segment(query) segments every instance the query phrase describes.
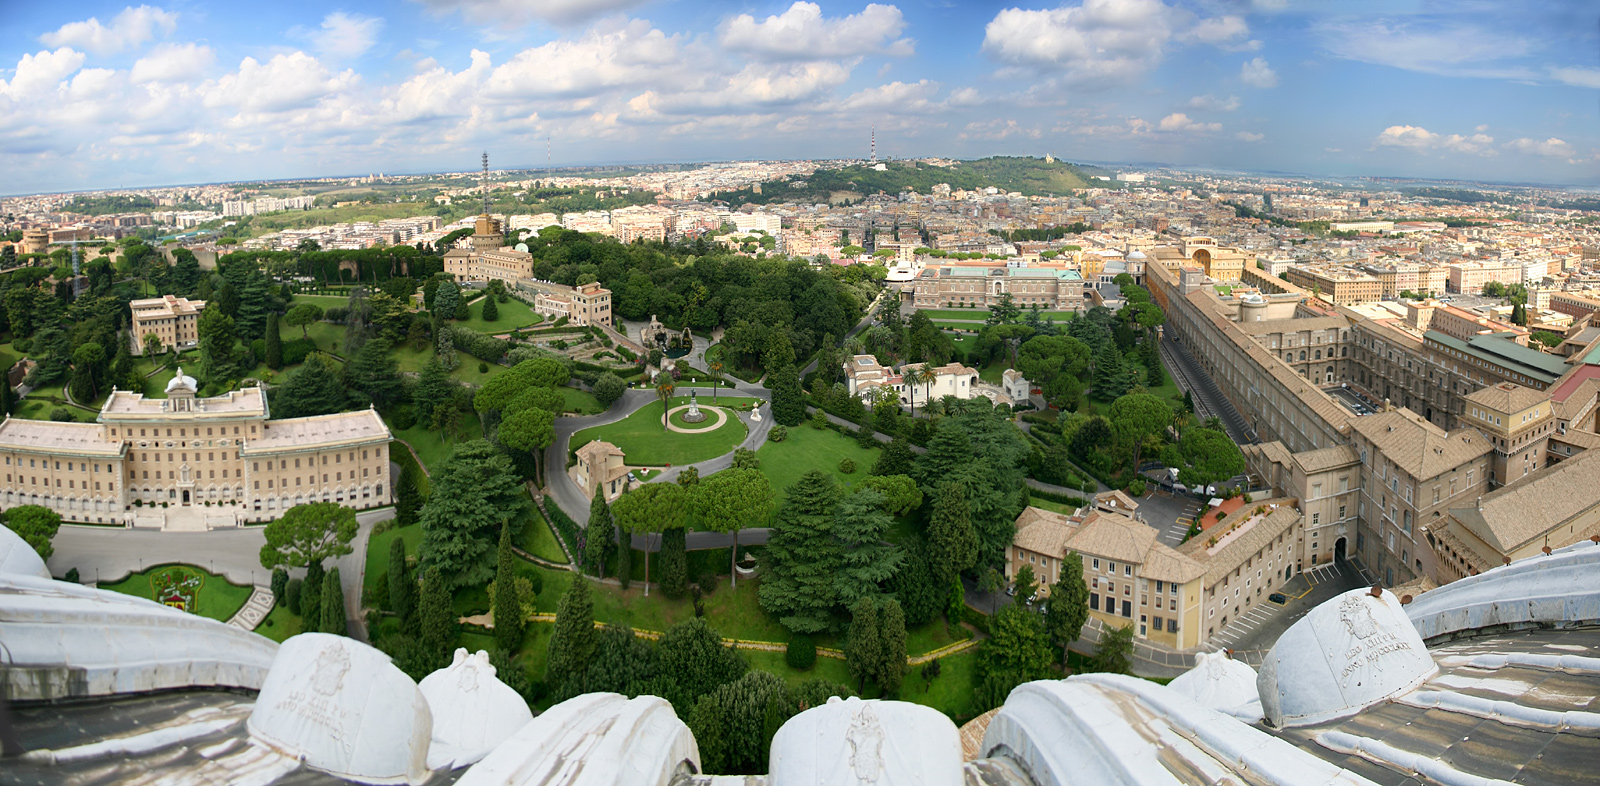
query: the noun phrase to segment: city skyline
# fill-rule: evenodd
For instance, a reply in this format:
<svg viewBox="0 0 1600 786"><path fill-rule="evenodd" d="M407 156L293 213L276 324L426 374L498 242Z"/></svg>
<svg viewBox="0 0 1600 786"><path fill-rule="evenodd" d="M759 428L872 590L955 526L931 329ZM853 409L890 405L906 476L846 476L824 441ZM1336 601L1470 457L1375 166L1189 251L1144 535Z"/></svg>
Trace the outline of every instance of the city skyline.
<svg viewBox="0 0 1600 786"><path fill-rule="evenodd" d="M1594 15L1576 3L1549 4L1537 16L1475 4L1342 4L1338 15L1293 2L1106 0L1000 8L965 4L760 3L756 4L538 0L422 0L407 4L353 3L335 9L301 2L237 13L186 3L20 8L0 24L0 164L9 172L7 193L33 193L379 172L462 171L466 154L488 146L506 166L542 166L558 166L744 159L865 158L872 127L882 157L1025 155L1238 170L1593 185L1600 167Z"/></svg>

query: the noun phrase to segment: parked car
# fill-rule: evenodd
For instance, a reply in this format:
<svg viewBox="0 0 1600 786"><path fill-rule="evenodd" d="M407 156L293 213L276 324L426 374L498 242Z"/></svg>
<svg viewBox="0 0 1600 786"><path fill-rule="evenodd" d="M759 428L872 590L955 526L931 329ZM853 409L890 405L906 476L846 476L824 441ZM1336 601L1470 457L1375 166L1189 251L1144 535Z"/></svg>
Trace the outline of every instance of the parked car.
<svg viewBox="0 0 1600 786"><path fill-rule="evenodd" d="M1275 592L1268 595L1268 600L1273 603L1280 605L1286 605L1287 599L1284 594Z"/></svg>

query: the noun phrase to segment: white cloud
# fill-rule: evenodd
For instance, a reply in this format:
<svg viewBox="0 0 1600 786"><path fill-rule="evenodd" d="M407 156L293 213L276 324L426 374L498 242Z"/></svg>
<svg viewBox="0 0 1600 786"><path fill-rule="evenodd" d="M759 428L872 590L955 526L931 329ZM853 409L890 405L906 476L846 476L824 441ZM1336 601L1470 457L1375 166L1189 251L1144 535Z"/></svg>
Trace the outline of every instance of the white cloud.
<svg viewBox="0 0 1600 786"><path fill-rule="evenodd" d="M1437 150L1484 156L1493 156L1497 153L1491 146L1494 142L1494 138L1480 132L1469 136L1457 134L1439 134L1418 126L1398 125L1385 128L1375 140L1375 146L1405 148L1424 154Z"/></svg>
<svg viewBox="0 0 1600 786"><path fill-rule="evenodd" d="M180 44L163 44L156 47L147 55L135 62L131 70L130 81L137 84L152 82L184 82L193 80L204 76L203 72L211 66L214 60L214 53L209 47L192 43Z"/></svg>
<svg viewBox="0 0 1600 786"><path fill-rule="evenodd" d="M1533 73L1519 66L1504 65L1500 61L1525 56L1531 45L1524 39L1464 24L1424 20L1396 21L1380 19L1366 22L1327 22L1314 27L1328 51L1341 58L1417 72L1448 76L1528 79Z"/></svg>
<svg viewBox="0 0 1600 786"><path fill-rule="evenodd" d="M1220 99L1213 95L1208 94L1191 98L1186 104L1188 108L1206 111L1215 111L1232 112L1239 108L1241 104L1239 97L1231 95Z"/></svg>
<svg viewBox="0 0 1600 786"><path fill-rule="evenodd" d="M1231 51L1254 50L1261 48L1260 40L1249 40L1249 28L1247 22L1240 16L1229 15L1202 20L1181 36L1185 40L1191 40L1220 47Z"/></svg>
<svg viewBox="0 0 1600 786"><path fill-rule="evenodd" d="M138 8L128 7L114 17L110 25L104 25L95 16L85 21L68 23L57 30L40 36L41 41L52 47L72 47L99 55L114 54L139 45L152 39L158 27L167 35L175 30L178 14L142 4Z"/></svg>
<svg viewBox="0 0 1600 786"><path fill-rule="evenodd" d="M869 4L859 14L824 19L820 5L799 0L780 15L772 15L761 21L748 14L737 15L722 25L719 38L724 48L779 59L813 60L874 54L909 55L915 51L911 39L898 38L907 25L900 10L894 5Z"/></svg>
<svg viewBox="0 0 1600 786"><path fill-rule="evenodd" d="M1489 127L1487 124L1481 124L1476 126L1475 127L1474 131L1481 133L1486 132Z"/></svg>
<svg viewBox="0 0 1600 786"><path fill-rule="evenodd" d="M1107 86L1129 83L1148 72L1161 62L1178 15L1160 0L1085 0L1081 6L1064 6L1051 10L1028 10L1013 8L1002 10L988 23L982 50L1004 64L1061 72L1071 83Z"/></svg>
<svg viewBox="0 0 1600 786"><path fill-rule="evenodd" d="M263 63L249 57L244 58L237 71L201 86L200 90L208 107L235 107L244 112L280 112L309 107L326 97L337 94L353 86L360 80L353 70L335 75L313 56L298 51L288 55L280 54Z"/></svg>
<svg viewBox="0 0 1600 786"><path fill-rule="evenodd" d="M337 11L326 15L318 30L308 32L305 36L322 57L332 59L353 59L361 56L376 43L378 34L384 24L382 19Z"/></svg>
<svg viewBox="0 0 1600 786"><path fill-rule="evenodd" d="M1552 137L1541 141L1530 138L1519 138L1506 143L1503 147L1510 150L1523 153L1555 158L1571 158L1575 153L1573 146L1567 142L1558 138Z"/></svg>
<svg viewBox="0 0 1600 786"><path fill-rule="evenodd" d="M1277 74L1262 57L1257 57L1243 64L1240 74L1240 79L1248 85L1259 88L1270 88L1277 85Z"/></svg>
<svg viewBox="0 0 1600 786"><path fill-rule="evenodd" d="M1158 130L1170 132L1202 133L1217 132L1223 128L1220 123L1204 123L1193 120L1183 113L1171 113L1158 122Z"/></svg>
<svg viewBox="0 0 1600 786"><path fill-rule="evenodd" d="M691 85L705 76L688 61L695 59L686 54L678 37L669 37L643 20L634 20L619 24L597 27L576 39L559 39L538 47L524 50L496 69L486 82L485 91L490 97L506 100L539 96L585 97L610 88L633 87L657 84Z"/></svg>
<svg viewBox="0 0 1600 786"><path fill-rule="evenodd" d="M55 89L69 76L81 67L85 59L85 54L64 47L53 51L42 51L36 54L24 54L17 64L11 81L0 80L0 97L6 97L18 102L30 99L43 97Z"/></svg>
<svg viewBox="0 0 1600 786"><path fill-rule="evenodd" d="M915 83L893 82L859 91L845 98L839 105L840 111L851 112L873 111L888 113L924 113L941 111L945 108L943 104L932 100L940 90L939 83L928 80L921 80Z"/></svg>
<svg viewBox="0 0 1600 786"><path fill-rule="evenodd" d="M415 0L436 13L459 13L470 22L486 25L524 25L535 20L560 25L569 25L601 17L614 12L624 11L643 4L646 0Z"/></svg>
<svg viewBox="0 0 1600 786"><path fill-rule="evenodd" d="M1252 143L1261 141L1265 138L1264 134L1244 131L1235 132L1235 138L1241 141Z"/></svg>
<svg viewBox="0 0 1600 786"><path fill-rule="evenodd" d="M1600 69L1576 67L1549 67L1549 73L1551 78L1566 85L1590 88L1600 88Z"/></svg>
<svg viewBox="0 0 1600 786"><path fill-rule="evenodd" d="M997 119L969 122L958 135L957 139L963 141L977 140L996 141L1014 137L1037 139L1043 135L1038 128L1028 128L1020 125L1013 119Z"/></svg>

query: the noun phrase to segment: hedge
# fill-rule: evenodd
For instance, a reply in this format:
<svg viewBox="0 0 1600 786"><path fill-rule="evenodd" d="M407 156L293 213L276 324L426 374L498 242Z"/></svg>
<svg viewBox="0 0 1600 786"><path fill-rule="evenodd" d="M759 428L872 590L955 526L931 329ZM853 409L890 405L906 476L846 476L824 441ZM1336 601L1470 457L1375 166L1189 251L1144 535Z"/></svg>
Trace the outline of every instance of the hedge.
<svg viewBox="0 0 1600 786"><path fill-rule="evenodd" d="M568 553L581 559L581 552L579 548L580 541L579 537L580 527L551 499L543 508L554 528L566 544Z"/></svg>
<svg viewBox="0 0 1600 786"><path fill-rule="evenodd" d="M457 325L450 325L446 328L455 348L484 361L496 362L510 350L510 342Z"/></svg>
<svg viewBox="0 0 1600 786"><path fill-rule="evenodd" d="M1028 490L1031 497L1045 500L1065 505L1070 505L1076 507L1084 507L1088 505L1088 501L1080 497L1043 490L1030 486Z"/></svg>

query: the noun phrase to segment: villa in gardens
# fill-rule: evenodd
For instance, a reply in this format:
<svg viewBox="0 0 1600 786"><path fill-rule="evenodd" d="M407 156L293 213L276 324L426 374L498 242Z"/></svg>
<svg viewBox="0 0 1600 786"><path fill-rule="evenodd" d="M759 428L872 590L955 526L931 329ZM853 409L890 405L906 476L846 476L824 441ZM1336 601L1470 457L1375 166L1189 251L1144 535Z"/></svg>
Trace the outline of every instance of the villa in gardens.
<svg viewBox="0 0 1600 786"><path fill-rule="evenodd" d="M845 365L848 393L867 399L874 389L886 387L896 390L903 404L921 404L948 396L967 399L978 395L978 371L958 363L952 363L932 369L933 379L910 381L914 372L920 372L928 365L923 363L904 364L898 372L879 363L873 355L854 355Z"/></svg>
<svg viewBox="0 0 1600 786"><path fill-rule="evenodd" d="M300 503L328 501L355 508L377 507L390 501L388 444L392 436L376 411L368 410L272 421L264 389L248 388L209 398L196 398L197 381L180 371L166 387L167 399L155 399L124 391L112 391L93 425L7 418L0 426L0 510L28 504L46 506L60 513L65 520L90 523L121 523L136 504L174 507L211 506L220 513L233 513L240 521L265 521Z"/></svg>

